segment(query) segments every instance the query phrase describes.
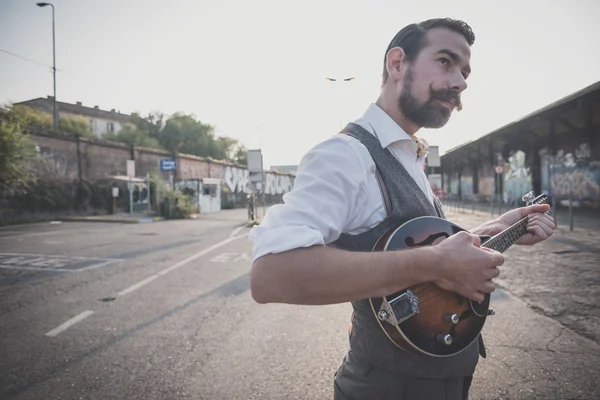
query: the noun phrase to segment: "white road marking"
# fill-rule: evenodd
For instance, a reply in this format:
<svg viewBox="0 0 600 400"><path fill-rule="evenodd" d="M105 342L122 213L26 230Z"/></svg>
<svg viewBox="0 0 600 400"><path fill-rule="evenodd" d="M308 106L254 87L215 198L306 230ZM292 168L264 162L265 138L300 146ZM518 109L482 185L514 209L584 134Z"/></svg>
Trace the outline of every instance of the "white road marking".
<svg viewBox="0 0 600 400"><path fill-rule="evenodd" d="M142 287L151 282L157 278L175 270L208 253L233 241L243 237L247 237L247 235L237 235L224 240L199 252L147 278L137 283L118 293L118 296L122 296L130 293Z"/></svg>
<svg viewBox="0 0 600 400"><path fill-rule="evenodd" d="M159 277L160 276L155 274L137 283L118 293L118 296L122 296L132 292L144 286Z"/></svg>
<svg viewBox="0 0 600 400"><path fill-rule="evenodd" d="M0 265L0 268L6 269L23 270L45 271L61 272L74 273L79 271L74 270L70 270L59 268L46 268L29 266L25 267L8 265Z"/></svg>
<svg viewBox="0 0 600 400"><path fill-rule="evenodd" d="M88 317L95 312L89 310L83 312L71 319L62 324L61 325L45 334L45 335L50 337L54 337L66 330L72 326Z"/></svg>
<svg viewBox="0 0 600 400"><path fill-rule="evenodd" d="M237 235L238 234L240 230L244 228L244 226L239 226L241 227L236 228L230 235L229 237L233 237Z"/></svg>
<svg viewBox="0 0 600 400"><path fill-rule="evenodd" d="M233 262L244 261L251 261L247 254L245 253L241 253L237 258L233 260Z"/></svg>
<svg viewBox="0 0 600 400"><path fill-rule="evenodd" d="M120 261L122 259L110 258L80 257L76 256L51 255L43 254L21 253L0 253L0 268L28 270L53 271L66 272L78 272L103 266ZM77 269L76 265L88 261L92 262L96 261L96 263L78 268Z"/></svg>
<svg viewBox="0 0 600 400"><path fill-rule="evenodd" d="M218 255L210 260L210 262L213 262L224 263L228 262L230 258L237 255L237 253L222 253Z"/></svg>

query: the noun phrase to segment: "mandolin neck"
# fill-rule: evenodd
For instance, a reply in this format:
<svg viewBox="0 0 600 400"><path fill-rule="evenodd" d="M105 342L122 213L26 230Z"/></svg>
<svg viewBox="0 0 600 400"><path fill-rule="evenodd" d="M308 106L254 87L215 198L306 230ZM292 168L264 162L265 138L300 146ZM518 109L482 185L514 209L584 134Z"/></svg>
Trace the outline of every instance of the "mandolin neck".
<svg viewBox="0 0 600 400"><path fill-rule="evenodd" d="M525 217L516 223L505 230L494 236L489 240L482 245L482 247L490 248L494 250L498 251L502 253L505 251L520 239L524 235L527 233L528 217Z"/></svg>

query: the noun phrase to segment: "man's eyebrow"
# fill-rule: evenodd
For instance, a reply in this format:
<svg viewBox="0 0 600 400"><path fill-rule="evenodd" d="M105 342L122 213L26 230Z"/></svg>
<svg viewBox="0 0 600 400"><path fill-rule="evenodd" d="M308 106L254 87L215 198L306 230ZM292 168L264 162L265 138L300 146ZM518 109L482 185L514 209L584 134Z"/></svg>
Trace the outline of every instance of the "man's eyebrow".
<svg viewBox="0 0 600 400"><path fill-rule="evenodd" d="M460 62L461 58L459 55L452 51L448 49L441 49L435 54L445 54L451 58L454 62L458 64ZM464 69L466 73L470 74L471 70L470 65L467 64Z"/></svg>

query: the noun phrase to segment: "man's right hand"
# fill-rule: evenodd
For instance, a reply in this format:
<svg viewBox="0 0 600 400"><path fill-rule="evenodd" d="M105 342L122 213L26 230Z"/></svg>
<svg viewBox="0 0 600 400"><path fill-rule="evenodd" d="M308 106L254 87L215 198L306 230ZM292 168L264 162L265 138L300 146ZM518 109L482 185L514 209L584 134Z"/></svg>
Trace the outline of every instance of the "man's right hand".
<svg viewBox="0 0 600 400"><path fill-rule="evenodd" d="M504 263L504 255L494 250L480 247L480 237L467 232L462 231L449 237L434 247L439 253L442 263L435 270L434 283L443 289L457 293L463 296L479 302L484 300L484 294L494 292L495 286L491 279L498 277L500 273L498 267Z"/></svg>

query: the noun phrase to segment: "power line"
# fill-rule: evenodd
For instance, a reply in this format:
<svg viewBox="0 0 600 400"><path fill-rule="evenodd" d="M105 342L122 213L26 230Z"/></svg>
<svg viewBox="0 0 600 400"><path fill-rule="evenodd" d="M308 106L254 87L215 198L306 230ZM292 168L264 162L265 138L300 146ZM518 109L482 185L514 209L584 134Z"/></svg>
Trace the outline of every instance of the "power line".
<svg viewBox="0 0 600 400"><path fill-rule="evenodd" d="M2 52L13 56L19 58L36 64L42 66L49 68L52 68L52 66L42 63L14 53L1 49L0 48L0 52ZM59 71L58 68L57 71Z"/></svg>
<svg viewBox="0 0 600 400"><path fill-rule="evenodd" d="M52 69L52 66L42 63L37 61L6 50L0 49L0 52L5 53L24 60L34 63L38 65ZM90 80L90 79L86 77L82 77L77 75L57 68L56 71L79 79L85 79Z"/></svg>

